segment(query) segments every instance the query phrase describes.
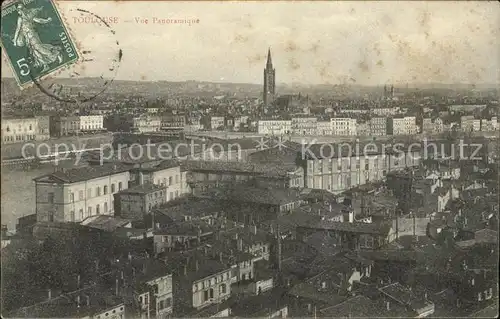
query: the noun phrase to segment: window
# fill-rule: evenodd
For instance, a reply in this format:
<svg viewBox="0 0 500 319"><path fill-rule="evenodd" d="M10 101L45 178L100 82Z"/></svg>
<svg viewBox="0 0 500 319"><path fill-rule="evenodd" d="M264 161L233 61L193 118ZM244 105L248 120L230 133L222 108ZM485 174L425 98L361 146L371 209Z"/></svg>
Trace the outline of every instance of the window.
<svg viewBox="0 0 500 319"><path fill-rule="evenodd" d="M91 198L91 189L88 189L87 192L87 199Z"/></svg>
<svg viewBox="0 0 500 319"><path fill-rule="evenodd" d="M167 179L165 178L163 178L163 182L160 184L163 186L167 185L166 184Z"/></svg>
<svg viewBox="0 0 500 319"><path fill-rule="evenodd" d="M96 188L96 195L97 197L101 195L101 190L99 186Z"/></svg>
<svg viewBox="0 0 500 319"><path fill-rule="evenodd" d="M220 293L222 294L226 294L226 286L225 284L221 284L220 287Z"/></svg>
<svg viewBox="0 0 500 319"><path fill-rule="evenodd" d="M168 184L169 186L172 185L173 178L171 177L169 177L169 181Z"/></svg>
<svg viewBox="0 0 500 319"><path fill-rule="evenodd" d="M83 190L80 190L79 193L79 200L83 200L84 198L84 194Z"/></svg>
<svg viewBox="0 0 500 319"><path fill-rule="evenodd" d="M203 301L206 302L209 298L209 294L208 290L205 290L203 294Z"/></svg>
<svg viewBox="0 0 500 319"><path fill-rule="evenodd" d="M104 187L103 193L104 191L104 195L106 195L108 192L108 187L106 184Z"/></svg>
<svg viewBox="0 0 500 319"><path fill-rule="evenodd" d="M170 307L172 306L172 302L171 298L167 298L165 301L165 305L166 307Z"/></svg>
<svg viewBox="0 0 500 319"><path fill-rule="evenodd" d="M100 213L100 206L98 203L96 206L96 214L99 215Z"/></svg>
<svg viewBox="0 0 500 319"><path fill-rule="evenodd" d="M118 185L118 190L121 191L122 189L122 182L119 182Z"/></svg>
<svg viewBox="0 0 500 319"><path fill-rule="evenodd" d="M211 287L209 291L210 293L210 299L213 299L214 297L214 289L212 288Z"/></svg>
<svg viewBox="0 0 500 319"><path fill-rule="evenodd" d="M74 202L74 194L72 191L70 194L70 202Z"/></svg>
<svg viewBox="0 0 500 319"><path fill-rule="evenodd" d="M48 202L50 203L54 203L54 193L50 192L52 193L48 193Z"/></svg>
<svg viewBox="0 0 500 319"><path fill-rule="evenodd" d="M79 214L80 212L80 220L83 220L84 218L84 213L83 209L80 209Z"/></svg>
<svg viewBox="0 0 500 319"><path fill-rule="evenodd" d="M88 207L88 216L91 216L92 214L92 207Z"/></svg>
<svg viewBox="0 0 500 319"><path fill-rule="evenodd" d="M75 222L75 213L76 212L72 211L70 213L70 220L71 222Z"/></svg>
<svg viewBox="0 0 500 319"><path fill-rule="evenodd" d="M104 212L106 213L108 210L108 204L106 201L104 204Z"/></svg>
<svg viewBox="0 0 500 319"><path fill-rule="evenodd" d="M113 182L111 185L111 193L114 193L115 191L115 185Z"/></svg>
<svg viewBox="0 0 500 319"><path fill-rule="evenodd" d="M365 159L365 171L368 171L369 169L369 160L367 159Z"/></svg>
<svg viewBox="0 0 500 319"><path fill-rule="evenodd" d="M165 308L164 303L163 299L162 301L161 299L158 304L158 307L160 310Z"/></svg>
<svg viewBox="0 0 500 319"><path fill-rule="evenodd" d="M147 299L149 299L147 294L145 295L144 296L144 302L145 304L149 304L149 300Z"/></svg>
<svg viewBox="0 0 500 319"><path fill-rule="evenodd" d="M480 291L478 294L478 301L482 301L482 294Z"/></svg>

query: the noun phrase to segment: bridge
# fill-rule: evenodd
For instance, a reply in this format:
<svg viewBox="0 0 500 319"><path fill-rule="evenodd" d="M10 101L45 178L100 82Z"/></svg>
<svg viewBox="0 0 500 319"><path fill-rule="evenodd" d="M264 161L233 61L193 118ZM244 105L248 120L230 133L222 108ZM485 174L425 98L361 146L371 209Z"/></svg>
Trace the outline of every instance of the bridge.
<svg viewBox="0 0 500 319"><path fill-rule="evenodd" d="M38 163L48 163L74 159L73 158L78 154L85 153L85 152L100 151L102 148L89 148L85 149L81 149L64 151L53 150L55 151L49 151L49 154L34 156L28 156L19 158L9 159L3 159L0 166L9 166L26 165Z"/></svg>

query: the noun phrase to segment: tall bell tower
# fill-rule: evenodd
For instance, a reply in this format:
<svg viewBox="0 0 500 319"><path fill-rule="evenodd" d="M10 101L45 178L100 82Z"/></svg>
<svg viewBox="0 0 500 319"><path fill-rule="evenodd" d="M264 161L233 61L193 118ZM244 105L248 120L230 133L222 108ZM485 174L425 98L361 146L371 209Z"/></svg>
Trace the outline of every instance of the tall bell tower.
<svg viewBox="0 0 500 319"><path fill-rule="evenodd" d="M271 54L269 47L266 66L264 70L264 77L263 96L264 106L268 106L272 104L275 98L275 69L273 68Z"/></svg>

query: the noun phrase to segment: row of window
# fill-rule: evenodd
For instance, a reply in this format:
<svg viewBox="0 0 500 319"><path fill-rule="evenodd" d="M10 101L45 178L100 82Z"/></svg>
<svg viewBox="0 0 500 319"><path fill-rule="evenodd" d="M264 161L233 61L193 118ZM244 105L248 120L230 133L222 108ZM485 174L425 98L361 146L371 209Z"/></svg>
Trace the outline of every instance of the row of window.
<svg viewBox="0 0 500 319"><path fill-rule="evenodd" d="M93 197L99 197L99 196L108 194L108 186L104 185L102 189L103 193L104 194L101 194L101 187L99 186L95 188L95 196ZM78 200L84 200L84 192L85 191L81 190L78 193ZM88 187L87 192L87 199L93 198L92 197L92 189ZM113 182L111 185L111 194L114 194L117 190L116 191L116 186ZM72 191L70 194L70 202L74 202L75 200L75 195ZM118 182L118 191L122 190L123 186L122 182Z"/></svg>
<svg viewBox="0 0 500 319"><path fill-rule="evenodd" d="M25 126L24 131L25 132L27 132L27 130L32 131L33 129L33 127L31 123L28 128L28 130ZM5 130L7 131L5 132L10 132L10 130L11 130L9 126L6 126ZM20 132L22 127L20 123L18 126ZM14 134L16 132L15 128L14 130Z"/></svg>
<svg viewBox="0 0 500 319"><path fill-rule="evenodd" d="M169 297L164 300L160 300L158 303L158 308L157 310L159 311L172 306L172 299Z"/></svg>
<svg viewBox="0 0 500 319"><path fill-rule="evenodd" d="M203 302L205 302L209 300L214 298L214 290L215 289L211 288L210 289L203 291ZM226 284L221 284L219 287L219 293L221 294L225 294L227 293L227 289Z"/></svg>
<svg viewBox="0 0 500 319"><path fill-rule="evenodd" d="M157 185L166 186L171 186L173 183L173 177L171 176L169 177L168 178L168 185L167 182L167 178L163 178L163 180L158 179L156 183ZM178 184L179 182L179 175L175 175L175 183Z"/></svg>
<svg viewBox="0 0 500 319"><path fill-rule="evenodd" d="M87 206L87 212L86 216L83 208L79 210L79 220L84 220L84 219L93 215L93 207L89 206L88 208ZM70 211L70 221L75 223L76 219L75 213L74 211ZM107 204L109 203L105 202L102 206L102 211L103 213L107 213L109 209ZM98 204L95 207L95 214L97 215L101 214L101 206L102 205ZM111 201L111 207L113 207L115 201Z"/></svg>

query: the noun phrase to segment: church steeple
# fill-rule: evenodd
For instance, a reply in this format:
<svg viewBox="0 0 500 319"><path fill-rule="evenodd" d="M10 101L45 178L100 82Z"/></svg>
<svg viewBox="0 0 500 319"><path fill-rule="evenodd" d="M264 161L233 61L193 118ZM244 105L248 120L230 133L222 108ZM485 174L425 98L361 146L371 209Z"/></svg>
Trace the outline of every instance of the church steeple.
<svg viewBox="0 0 500 319"><path fill-rule="evenodd" d="M266 66L263 73L264 78L263 95L264 106L269 106L273 103L275 96L275 69L273 68L270 47L268 51Z"/></svg>
<svg viewBox="0 0 500 319"><path fill-rule="evenodd" d="M273 69L271 54L270 47L268 50L267 62L266 65L266 69Z"/></svg>

